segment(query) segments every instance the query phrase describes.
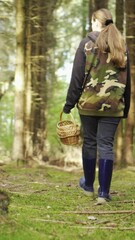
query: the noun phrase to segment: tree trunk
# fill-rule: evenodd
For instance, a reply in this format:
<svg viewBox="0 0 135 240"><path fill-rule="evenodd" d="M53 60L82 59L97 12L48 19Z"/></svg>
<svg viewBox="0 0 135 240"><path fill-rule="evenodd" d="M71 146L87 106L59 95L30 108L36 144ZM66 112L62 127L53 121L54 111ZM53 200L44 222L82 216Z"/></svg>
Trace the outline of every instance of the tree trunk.
<svg viewBox="0 0 135 240"><path fill-rule="evenodd" d="M16 33L17 39L16 37L17 42L16 61L15 81L15 115L14 132L13 151L12 156L13 160L23 160L24 155L23 154L23 135L24 125L23 120L24 114L24 32L25 26L24 22L25 18L24 9L24 0L16 0Z"/></svg>
<svg viewBox="0 0 135 240"><path fill-rule="evenodd" d="M100 1L99 0L95 0L95 6L96 10L102 8L108 8L108 0L104 0Z"/></svg>
<svg viewBox="0 0 135 240"><path fill-rule="evenodd" d="M101 8L108 8L108 4L109 0L101 0L103 1L97 0L89 0L89 27L90 25L89 29L91 32L91 21L92 13L97 10Z"/></svg>
<svg viewBox="0 0 135 240"><path fill-rule="evenodd" d="M25 35L26 40L26 44L25 65L25 75L26 79L25 84L25 104L24 115L25 113L24 122L25 127L24 136L24 152L25 158L28 162L28 157L31 157L33 154L33 146L32 142L33 128L33 122L31 117L32 107L32 95L31 76L31 38L32 40L31 31L31 27L32 7L32 3L30 0L25 2L26 25L26 31Z"/></svg>
<svg viewBox="0 0 135 240"><path fill-rule="evenodd" d="M91 21L92 15L95 10L95 1L93 0L89 0L89 31L91 31L92 30L91 25Z"/></svg>
<svg viewBox="0 0 135 240"><path fill-rule="evenodd" d="M123 162L122 157L124 145L123 136L124 120L121 120L121 121L118 127L116 135L115 153L116 160L118 165L121 165ZM121 1L116 1L116 25L120 32L123 34L124 30L124 0L119 0Z"/></svg>
<svg viewBox="0 0 135 240"><path fill-rule="evenodd" d="M31 51L33 60L32 63L32 84L33 94L33 109L32 107L33 115L32 114L33 122L33 134L32 138L33 146L33 151L34 157L38 158L40 160L45 157L44 156L44 145L46 137L45 131L46 127L46 123L45 119L46 119L45 113L46 107L46 95L45 97L46 89L46 52L45 33L46 27L45 22L45 6L46 4L44 0L41 0L37 7L35 7L35 12L33 9L33 16L37 16L38 19L35 25L33 25L32 30L32 34L35 34L35 39L32 43L32 47ZM34 4L36 5L37 0Z"/></svg>
<svg viewBox="0 0 135 240"><path fill-rule="evenodd" d="M133 140L134 136L135 120L135 101L134 103L135 95L135 83L134 79L135 73L135 59L134 55L135 37L135 30L134 17L135 1L129 0L131 1L125 1L126 17L126 32L127 44L129 48L130 57L131 73L131 105L128 120L127 118L126 125L125 141L124 156L125 162L129 165L130 163L130 165L134 163L133 152L133 144L134 144Z"/></svg>
<svg viewBox="0 0 135 240"><path fill-rule="evenodd" d="M120 1L116 1L116 25L120 32L123 33L124 31L124 0L118 0Z"/></svg>
<svg viewBox="0 0 135 240"><path fill-rule="evenodd" d="M124 134L123 130L124 126L124 122L122 119L121 122L119 124L116 134L115 148L114 152L115 151L116 166L117 165L119 166L124 165L123 158L122 160L123 155L124 143Z"/></svg>
<svg viewBox="0 0 135 240"><path fill-rule="evenodd" d="M48 2L41 0L37 3L37 0L30 0L26 2L26 63L26 76L25 93L26 91L25 100L25 140L24 144L25 158L28 160L33 159L39 161L41 161L47 158L46 143L46 120L47 98L47 90L46 83L48 63L48 49L52 40L50 37L50 32L48 29L48 25L52 20L52 14L58 0L52 2Z"/></svg>
<svg viewBox="0 0 135 240"><path fill-rule="evenodd" d="M82 37L84 38L86 36L87 32L86 25L87 27L88 13L87 15L88 11L88 0L82 0Z"/></svg>
<svg viewBox="0 0 135 240"><path fill-rule="evenodd" d="M44 160L46 157L46 119L47 97L46 80L48 63L46 58L48 57L47 52L51 44L53 34L50 35L50 28L48 31L48 25L52 20L52 13L56 6L57 0L52 1L54 2L49 2L42 0L38 2L35 0L16 0L16 12L17 56L15 79L15 129L13 147L13 159L18 160L26 160L33 159ZM25 88L25 94L24 91L24 86ZM23 40L26 39L26 42Z"/></svg>

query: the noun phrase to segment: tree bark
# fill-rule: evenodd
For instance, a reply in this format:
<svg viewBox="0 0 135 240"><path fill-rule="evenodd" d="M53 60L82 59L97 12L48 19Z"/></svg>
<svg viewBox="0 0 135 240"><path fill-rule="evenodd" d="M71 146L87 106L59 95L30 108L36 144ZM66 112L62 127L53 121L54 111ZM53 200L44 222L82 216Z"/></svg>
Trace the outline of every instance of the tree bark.
<svg viewBox="0 0 135 240"><path fill-rule="evenodd" d="M108 4L109 0L101 0L103 1L95 0L89 0L89 29L91 32L91 21L92 13L97 10L101 8L108 8Z"/></svg>
<svg viewBox="0 0 135 240"><path fill-rule="evenodd" d="M24 152L25 158L28 162L28 157L31 157L33 154L33 146L32 142L33 128L33 121L31 117L32 107L32 95L31 76L31 38L32 40L31 33L31 21L32 13L31 15L32 7L32 2L29 0L30 1L25 1L25 6L26 24L26 33L25 31L26 44L25 65L25 75L26 79L25 84L25 97L24 120Z"/></svg>
<svg viewBox="0 0 135 240"><path fill-rule="evenodd" d="M57 0L50 2L40 0L37 4L37 0L30 0L26 2L26 62L26 76L25 93L26 91L25 100L25 136L24 147L25 157L27 160L32 159L39 161L41 161L47 158L46 143L46 120L47 98L47 85L46 81L47 77L48 59L48 50L53 39L53 32L50 37L50 32L48 29L48 25L52 20L52 14L56 6Z"/></svg>
<svg viewBox="0 0 135 240"><path fill-rule="evenodd" d="M135 96L135 83L134 79L135 73L135 59L134 55L135 37L135 30L134 17L135 1L129 0L131 1L125 1L126 19L126 36L127 44L129 48L130 59L131 71L131 103L130 110L128 118L126 122L125 143L124 152L124 156L125 162L129 165L135 164L134 163L133 151L134 139L135 118L135 100L134 102Z"/></svg>
<svg viewBox="0 0 135 240"><path fill-rule="evenodd" d="M88 0L82 0L82 37L84 38L86 36L87 32L86 28L88 17L88 13L87 15L88 9Z"/></svg>
<svg viewBox="0 0 135 240"><path fill-rule="evenodd" d="M25 22L24 5L24 0L16 0L16 37L17 43L16 62L15 81L15 115L14 132L13 151L12 156L13 160L23 160L24 155L23 154L23 136L24 124L23 120L24 114L24 31L25 27L24 20Z"/></svg>
<svg viewBox="0 0 135 240"><path fill-rule="evenodd" d="M118 0L120 1L116 1L116 25L120 32L123 33L124 31L124 0Z"/></svg>
<svg viewBox="0 0 135 240"><path fill-rule="evenodd" d="M99 0L95 0L95 6L96 10L102 8L108 8L108 0L104 0L100 1Z"/></svg>
<svg viewBox="0 0 135 240"><path fill-rule="evenodd" d="M115 153L116 161L117 161L117 165L121 165L123 162L122 158L124 145L123 136L124 138L123 134L124 122L122 119L118 127L116 135ZM124 31L124 0L119 0L121 1L116 1L116 25L119 30L123 35Z"/></svg>

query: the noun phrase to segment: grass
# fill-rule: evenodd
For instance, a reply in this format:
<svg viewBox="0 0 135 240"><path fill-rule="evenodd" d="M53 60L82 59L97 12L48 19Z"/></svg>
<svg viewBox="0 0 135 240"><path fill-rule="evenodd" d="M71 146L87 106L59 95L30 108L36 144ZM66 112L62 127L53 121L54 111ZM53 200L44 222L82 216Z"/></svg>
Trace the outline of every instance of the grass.
<svg viewBox="0 0 135 240"><path fill-rule="evenodd" d="M78 170L66 171L48 167L37 167L33 168L23 167L17 167L13 164L2 166L0 170L1 189L6 190L10 197L9 212L7 216L1 215L0 218L0 240L68 240L72 239L77 240L85 240L89 239L94 240L100 240L104 239L111 240L131 240L135 238L135 183L134 179L135 173L135 168L128 168L114 171L113 176L111 191L113 199L111 202L103 206L94 206L95 202L89 200L89 197L84 195L78 186L78 180L82 175L82 171ZM97 178L95 184L95 190L98 186Z"/></svg>

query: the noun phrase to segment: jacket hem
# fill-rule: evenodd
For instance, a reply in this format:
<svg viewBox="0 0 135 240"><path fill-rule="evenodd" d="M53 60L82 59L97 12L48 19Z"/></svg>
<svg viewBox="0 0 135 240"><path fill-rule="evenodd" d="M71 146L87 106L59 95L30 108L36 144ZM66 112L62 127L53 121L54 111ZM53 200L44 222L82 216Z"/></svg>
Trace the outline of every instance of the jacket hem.
<svg viewBox="0 0 135 240"><path fill-rule="evenodd" d="M124 116L124 112L123 111L119 112L106 112L92 111L78 109L80 115L96 116L107 117L123 117Z"/></svg>

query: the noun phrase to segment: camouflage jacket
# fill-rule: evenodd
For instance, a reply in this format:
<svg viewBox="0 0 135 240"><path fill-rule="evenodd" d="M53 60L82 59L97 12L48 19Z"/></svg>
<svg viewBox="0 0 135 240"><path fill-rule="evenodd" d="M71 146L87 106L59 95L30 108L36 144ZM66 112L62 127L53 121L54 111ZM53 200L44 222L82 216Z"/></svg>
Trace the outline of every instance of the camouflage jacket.
<svg viewBox="0 0 135 240"><path fill-rule="evenodd" d="M76 54L74 62L72 75L71 80L68 91L65 105L63 111L68 112L77 104L80 114L85 115L98 116L127 117L129 109L130 103L130 80L129 61L127 53L127 64L124 69L118 68L114 65L110 59L110 53L101 53L94 47L94 43L99 33L95 32L91 32L88 36L89 39L86 40L86 38L81 42ZM87 80L84 85L84 79ZM88 73L90 68L90 73Z"/></svg>

